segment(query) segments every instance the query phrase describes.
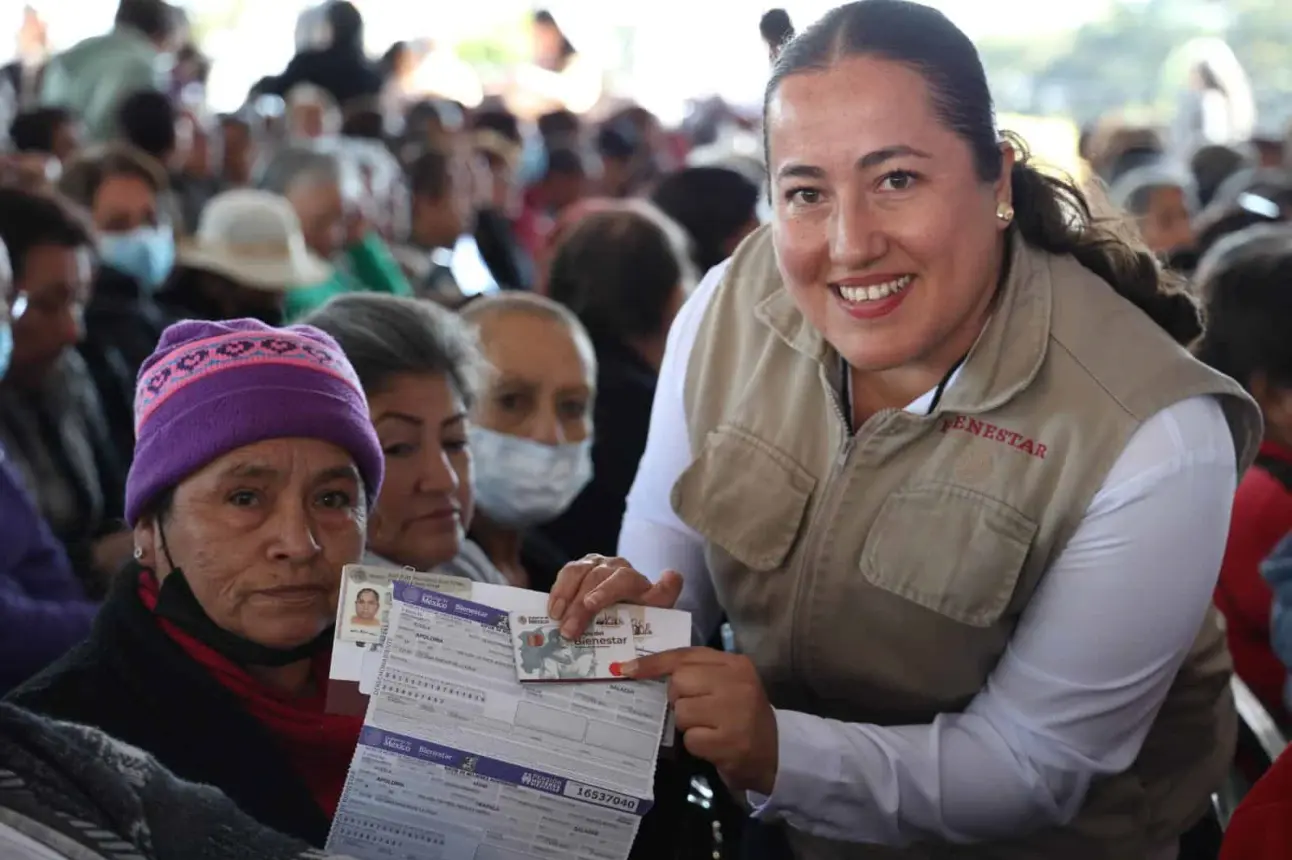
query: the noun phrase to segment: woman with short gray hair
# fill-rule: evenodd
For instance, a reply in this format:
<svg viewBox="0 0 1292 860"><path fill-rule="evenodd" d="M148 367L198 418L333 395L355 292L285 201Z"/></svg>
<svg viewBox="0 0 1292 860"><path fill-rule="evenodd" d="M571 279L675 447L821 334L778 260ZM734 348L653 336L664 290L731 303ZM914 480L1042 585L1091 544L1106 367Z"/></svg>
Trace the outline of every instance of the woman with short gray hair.
<svg viewBox="0 0 1292 860"><path fill-rule="evenodd" d="M434 570L501 585L507 582L480 549L465 538L473 516L472 461L467 439L468 411L475 401L479 355L473 338L457 316L431 303L377 294L356 294L337 297L307 318L308 323L332 335L353 365L366 394L373 422L385 459L388 474L368 523L368 564Z"/></svg>
<svg viewBox="0 0 1292 860"><path fill-rule="evenodd" d="M288 298L286 310L288 321L292 321L323 305L334 296L363 291L411 297L412 290L386 245L372 228L362 209L362 183L355 164L345 152L331 150L321 145L291 145L281 149L271 158L261 173L258 184L261 189L280 195L289 201L299 217L307 246L315 254L338 265L333 278L313 287L294 291Z"/></svg>
<svg viewBox="0 0 1292 860"><path fill-rule="evenodd" d="M1158 164L1139 167L1127 172L1112 185L1109 194L1110 201L1136 219L1145 243L1155 254L1166 255L1193 247L1195 236L1192 219L1199 207L1197 186L1185 169Z"/></svg>

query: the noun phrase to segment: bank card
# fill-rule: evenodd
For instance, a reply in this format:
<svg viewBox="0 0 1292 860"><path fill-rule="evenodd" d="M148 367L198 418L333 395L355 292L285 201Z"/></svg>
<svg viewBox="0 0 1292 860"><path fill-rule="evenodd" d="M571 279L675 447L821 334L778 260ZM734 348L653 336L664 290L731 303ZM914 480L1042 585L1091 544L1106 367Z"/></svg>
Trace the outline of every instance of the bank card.
<svg viewBox="0 0 1292 860"><path fill-rule="evenodd" d="M523 682L583 681L614 680L622 677L621 665L636 658L633 619L629 611L622 607L611 607L598 615L587 630L578 638L568 639L560 633L560 624L548 615L519 612L510 613L511 633L518 678Z"/></svg>

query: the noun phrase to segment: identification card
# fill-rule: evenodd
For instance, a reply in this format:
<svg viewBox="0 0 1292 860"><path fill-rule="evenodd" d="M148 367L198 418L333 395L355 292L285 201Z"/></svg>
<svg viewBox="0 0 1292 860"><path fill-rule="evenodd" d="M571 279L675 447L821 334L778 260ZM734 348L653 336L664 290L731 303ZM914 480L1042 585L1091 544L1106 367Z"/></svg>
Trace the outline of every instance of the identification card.
<svg viewBox="0 0 1292 860"><path fill-rule="evenodd" d="M471 597L471 580L441 574L361 565L346 565L343 569L342 591L339 600L337 622L337 639L346 642L377 645L383 641L383 630L387 624L392 603L392 587L395 580L411 583L425 589L465 598Z"/></svg>

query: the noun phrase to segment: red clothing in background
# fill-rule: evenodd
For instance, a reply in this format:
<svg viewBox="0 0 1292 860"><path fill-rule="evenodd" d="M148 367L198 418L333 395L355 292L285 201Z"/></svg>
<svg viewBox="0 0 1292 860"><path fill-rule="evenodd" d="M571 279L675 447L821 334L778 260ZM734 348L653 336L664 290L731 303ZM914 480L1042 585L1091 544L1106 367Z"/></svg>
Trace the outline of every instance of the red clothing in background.
<svg viewBox="0 0 1292 860"><path fill-rule="evenodd" d="M531 187L525 191L521 210L511 224L518 243L531 257L537 259L541 254L551 227L551 219L547 214L541 202L541 194L537 188Z"/></svg>
<svg viewBox="0 0 1292 860"><path fill-rule="evenodd" d="M325 711L325 694L330 665L330 651L317 656L314 663L316 693L305 698L287 699L266 688L242 668L164 620L158 619L160 628L223 686L235 695L246 711L264 725L277 741L317 803L331 819L335 814L362 727L362 717L331 714ZM139 579L139 597L148 610L155 611L159 589L154 575L146 570Z"/></svg>
<svg viewBox="0 0 1292 860"><path fill-rule="evenodd" d="M1292 757L1285 753L1275 763L1264 777L1257 783L1240 804L1234 814L1227 829L1219 860L1286 860L1292 856Z"/></svg>
<svg viewBox="0 0 1292 860"><path fill-rule="evenodd" d="M1260 575L1259 566L1292 529L1292 495L1279 480L1258 465L1247 472L1239 485L1234 502L1229 536L1214 600L1226 620L1228 642L1237 675L1249 686L1275 718L1282 723L1287 717L1282 701L1288 670L1273 652L1270 642L1272 591ZM1267 442L1261 446L1261 457L1292 463L1292 450Z"/></svg>

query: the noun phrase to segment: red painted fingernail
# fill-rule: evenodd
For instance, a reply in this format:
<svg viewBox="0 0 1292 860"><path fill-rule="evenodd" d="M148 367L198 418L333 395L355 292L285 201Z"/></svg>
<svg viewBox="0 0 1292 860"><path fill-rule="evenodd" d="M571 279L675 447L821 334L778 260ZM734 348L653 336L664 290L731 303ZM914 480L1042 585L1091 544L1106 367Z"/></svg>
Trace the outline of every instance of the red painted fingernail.
<svg viewBox="0 0 1292 860"><path fill-rule="evenodd" d="M609 671L612 676L617 677L622 676L622 668L621 663L615 662L609 665Z"/></svg>

